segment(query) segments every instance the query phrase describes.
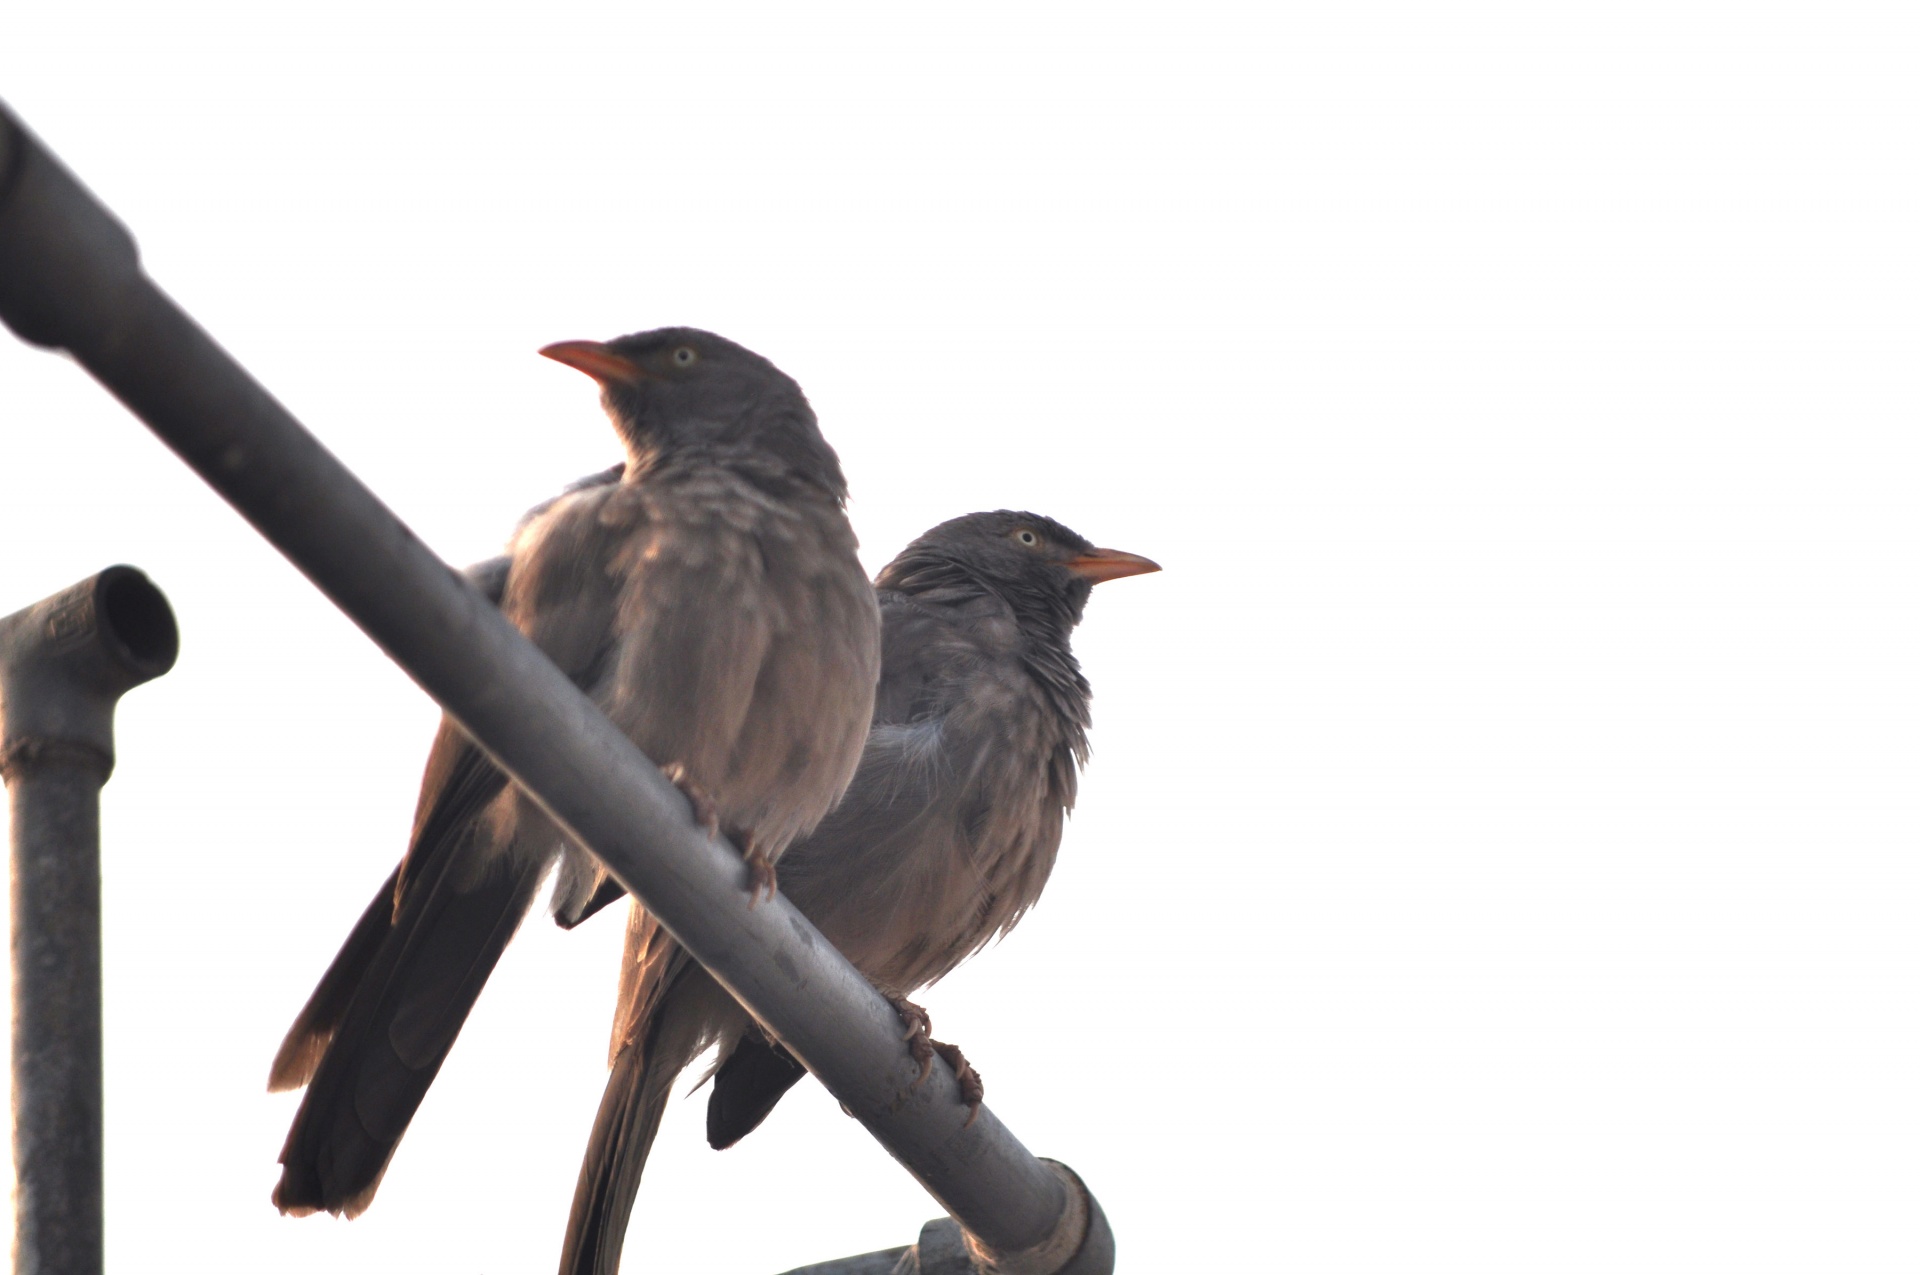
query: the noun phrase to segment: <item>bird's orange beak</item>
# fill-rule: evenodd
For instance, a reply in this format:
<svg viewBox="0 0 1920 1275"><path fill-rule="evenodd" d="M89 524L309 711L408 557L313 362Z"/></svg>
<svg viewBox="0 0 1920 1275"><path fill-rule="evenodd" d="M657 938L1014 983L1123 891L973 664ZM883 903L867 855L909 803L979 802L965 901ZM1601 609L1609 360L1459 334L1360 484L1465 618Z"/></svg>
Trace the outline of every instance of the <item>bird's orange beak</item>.
<svg viewBox="0 0 1920 1275"><path fill-rule="evenodd" d="M644 380L653 379L648 372L604 343L577 340L554 343L540 349L540 354L590 375L603 385L614 384L637 386Z"/></svg>
<svg viewBox="0 0 1920 1275"><path fill-rule="evenodd" d="M1126 552L1101 548L1095 548L1065 564L1074 575L1096 584L1104 581L1160 571L1161 567L1150 559Z"/></svg>

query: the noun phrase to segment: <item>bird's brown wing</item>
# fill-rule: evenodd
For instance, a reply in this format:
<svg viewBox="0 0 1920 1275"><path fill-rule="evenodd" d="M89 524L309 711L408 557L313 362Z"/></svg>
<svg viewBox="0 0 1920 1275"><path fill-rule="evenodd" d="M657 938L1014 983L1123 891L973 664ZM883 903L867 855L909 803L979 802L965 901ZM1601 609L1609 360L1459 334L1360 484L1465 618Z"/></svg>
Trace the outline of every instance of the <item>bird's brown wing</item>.
<svg viewBox="0 0 1920 1275"><path fill-rule="evenodd" d="M413 832L398 871L394 903L397 910L411 886L434 860L452 850L477 815L505 789L508 778L451 719L443 719L431 750L422 783Z"/></svg>
<svg viewBox="0 0 1920 1275"><path fill-rule="evenodd" d="M470 821L505 787L505 775L450 721L443 721L429 757L409 848L402 861L380 886L287 1033L270 1069L269 1091L276 1092L302 1087L310 1080L381 947L390 934L410 886L441 854L446 854Z"/></svg>
<svg viewBox="0 0 1920 1275"><path fill-rule="evenodd" d="M369 1202L394 1150L550 865L549 846L535 843L555 834L545 825L507 833L527 845L478 844L519 824L510 819L497 830L481 817L505 792L508 779L452 721L443 721L429 758L407 854L381 895L389 900L384 929L379 901L368 908L284 1044L272 1078L280 1088L309 1083L282 1153L284 1172L274 1200L285 1211L359 1212ZM544 539L516 557L504 600L509 617L578 685L592 686L609 648L614 594L590 492L555 507L534 533Z"/></svg>
<svg viewBox="0 0 1920 1275"><path fill-rule="evenodd" d="M880 590L877 597L882 623L882 658L872 722L876 726L907 723L926 716L937 707L934 699L943 680L950 675L949 663L960 653L953 622L939 611L892 590Z"/></svg>
<svg viewBox="0 0 1920 1275"><path fill-rule="evenodd" d="M610 1067L624 1049L634 1045L659 1006L664 994L690 957L652 915L636 902L631 906L619 980L615 1017L609 1051Z"/></svg>
<svg viewBox="0 0 1920 1275"><path fill-rule="evenodd" d="M803 1065L781 1045L755 1030L747 1032L730 1055L715 1069L707 1114L707 1138L712 1149L723 1150L735 1145L763 1122L786 1093L808 1073Z"/></svg>

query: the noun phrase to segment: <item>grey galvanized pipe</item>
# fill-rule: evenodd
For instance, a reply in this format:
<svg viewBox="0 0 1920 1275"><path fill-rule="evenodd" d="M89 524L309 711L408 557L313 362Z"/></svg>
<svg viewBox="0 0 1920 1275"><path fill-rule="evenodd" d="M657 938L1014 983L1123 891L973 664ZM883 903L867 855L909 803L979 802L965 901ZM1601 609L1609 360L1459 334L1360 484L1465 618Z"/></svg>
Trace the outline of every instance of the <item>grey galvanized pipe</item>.
<svg viewBox="0 0 1920 1275"><path fill-rule="evenodd" d="M23 1275L97 1275L102 1269L102 1070L99 791L113 769L113 710L122 693L168 671L178 652L177 630L167 601L141 572L117 565L0 621L0 776L6 781L10 809L13 1137L16 1190L13 1269Z"/></svg>
<svg viewBox="0 0 1920 1275"><path fill-rule="evenodd" d="M893 1010L785 899L749 910L745 869L736 851L694 824L684 800L579 691L461 578L423 546L379 500L141 272L131 236L17 121L0 109L0 316L26 341L67 349L370 635L537 801L586 847L826 1085L1009 1275L1055 1275L1086 1245L1094 1212L1073 1179L1037 1159L986 1109L970 1124L952 1073L942 1064L920 1085Z"/></svg>
<svg viewBox="0 0 1920 1275"><path fill-rule="evenodd" d="M993 1275L997 1268L976 1247L953 1219L941 1217L924 1224L915 1245L853 1256L789 1270L785 1275ZM1077 1251L1051 1275L1109 1275L1113 1268L1115 1253L1112 1233L1098 1204L1065 1166L1058 1166L1091 1211L1086 1227L1086 1238Z"/></svg>

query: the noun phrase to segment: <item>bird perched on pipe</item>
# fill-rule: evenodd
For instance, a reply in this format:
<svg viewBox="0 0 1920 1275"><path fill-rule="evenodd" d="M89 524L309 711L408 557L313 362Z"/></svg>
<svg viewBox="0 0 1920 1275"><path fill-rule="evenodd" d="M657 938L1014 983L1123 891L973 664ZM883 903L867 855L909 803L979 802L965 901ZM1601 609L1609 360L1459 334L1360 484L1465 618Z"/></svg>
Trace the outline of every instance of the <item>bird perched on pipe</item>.
<svg viewBox="0 0 1920 1275"><path fill-rule="evenodd" d="M931 1041L926 1016L903 997L940 978L1027 913L1046 885L1087 754L1090 692L1069 641L1095 583L1158 570L1147 558L1096 547L1058 522L1030 513L999 511L956 518L925 533L882 570L876 583L883 622L883 662L872 725L858 771L840 804L781 860L781 890L901 1010L924 1068L936 1050L947 1058L978 1109L980 1079L955 1048ZM611 1050L611 1071L578 1180L561 1263L562 1275L614 1275L638 1184L674 1079L712 1043L721 1045L708 1112L708 1137L716 1148L731 1145L756 1127L804 1072L643 909L631 908Z"/></svg>
<svg viewBox="0 0 1920 1275"><path fill-rule="evenodd" d="M579 487L534 513L516 535L500 601L505 614L686 792L697 818L731 838L747 855L750 898L774 884L774 860L827 813L853 776L867 732L879 663L879 618L844 510L846 481L798 384L762 357L708 332L674 327L601 342L565 341L541 352L595 378L627 456L619 480ZM370 1203L393 1152L547 870L560 861L552 908L564 922L585 914L607 877L595 858L575 847L450 720L443 722L428 761L411 838L402 864L359 922L294 1024L271 1068L270 1089L308 1087L281 1154L283 1172L272 1198L284 1213L358 1213Z"/></svg>

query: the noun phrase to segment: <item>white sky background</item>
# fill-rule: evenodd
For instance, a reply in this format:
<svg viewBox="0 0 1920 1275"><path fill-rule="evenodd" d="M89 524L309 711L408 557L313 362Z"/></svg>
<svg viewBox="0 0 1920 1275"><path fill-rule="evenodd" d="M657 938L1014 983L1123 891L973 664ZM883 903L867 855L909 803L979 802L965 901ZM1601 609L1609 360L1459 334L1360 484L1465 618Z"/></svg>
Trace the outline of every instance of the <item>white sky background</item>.
<svg viewBox="0 0 1920 1275"><path fill-rule="evenodd" d="M545 342L694 322L764 351L805 385L847 467L870 566L936 521L974 508L1031 507L1167 569L1099 589L1076 646L1096 689L1095 753L1048 897L1019 931L923 998L985 1073L991 1105L1031 1147L1082 1170L1115 1222L1123 1272L1910 1272L1920 1260L1920 866L1920 517L1915 514L1920 172L1920 17L1899 4L962 6L708 6L36 5L14 0L0 25L0 94L137 233L150 272L451 562L490 556L524 507L617 456L590 382L533 354ZM363 1219L283 1221L267 1203L293 1098L264 1093L266 1066L289 1020L402 846L436 710L345 620L73 364L0 339L0 611L121 560L149 570L181 618L179 668L125 701L105 815L109 1261L116 1270L532 1272L551 1268L602 1072L619 915L569 935L532 921L506 957ZM640 1193L627 1269L758 1273L909 1241L936 1207L810 1082L741 1148L716 1156L701 1138L704 1094L671 1110Z"/></svg>

